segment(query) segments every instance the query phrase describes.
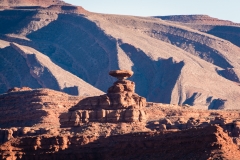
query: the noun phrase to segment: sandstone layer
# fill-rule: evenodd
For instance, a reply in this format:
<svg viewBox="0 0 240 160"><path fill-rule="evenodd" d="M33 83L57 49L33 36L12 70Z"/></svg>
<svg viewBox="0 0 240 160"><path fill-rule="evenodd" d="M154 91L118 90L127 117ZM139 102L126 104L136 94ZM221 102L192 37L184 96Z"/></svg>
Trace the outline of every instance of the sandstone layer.
<svg viewBox="0 0 240 160"><path fill-rule="evenodd" d="M128 80L116 81L107 94L96 97L85 97L71 96L64 93L46 89L33 90L29 88L17 88L11 89L8 93L0 95L0 108L1 112L0 129L0 159L77 159L156 159L160 158L165 159L238 159L240 155L239 149L240 145L240 110L205 110L195 109L187 105L179 106L172 104L165 104L146 102L144 98L139 96L134 93L134 83ZM119 85L127 81L129 85L123 85L123 92L129 89L135 97L128 97L124 94L123 99L117 97L122 96ZM111 97L108 102L106 97ZM132 111L137 111L134 115ZM127 111L131 111L130 115Z"/></svg>
<svg viewBox="0 0 240 160"><path fill-rule="evenodd" d="M220 127L214 126L213 126L202 129L192 129L180 132L175 132L171 133L167 132L159 132L155 133L151 132L147 133L136 133L107 137L99 137L91 136L93 137L81 136L46 136L25 137L18 139L13 139L1 146L1 159L68 159L72 160L81 159L159 159L161 156L161 159L197 159L201 160L212 159L227 159L236 160L240 157L240 153L237 147ZM10 150L13 152L6 152Z"/></svg>
<svg viewBox="0 0 240 160"><path fill-rule="evenodd" d="M37 127L41 126L42 127L61 127L58 118L61 113L65 112L72 106L78 103L81 97L75 96L71 96L64 93L46 89L31 90L27 90L24 88L23 90L13 91L11 89L9 93L0 95L0 118L1 116L0 123L0 128L17 127L33 127L33 126Z"/></svg>

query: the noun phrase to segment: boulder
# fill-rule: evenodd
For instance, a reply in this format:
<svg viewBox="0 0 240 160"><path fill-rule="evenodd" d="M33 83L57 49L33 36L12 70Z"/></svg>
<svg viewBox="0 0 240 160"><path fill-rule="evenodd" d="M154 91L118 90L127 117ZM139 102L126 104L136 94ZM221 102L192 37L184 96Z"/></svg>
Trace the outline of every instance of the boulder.
<svg viewBox="0 0 240 160"><path fill-rule="evenodd" d="M110 75L117 78L117 79L121 80L131 77L133 74L133 72L128 70L112 70L114 71L110 71L109 74Z"/></svg>

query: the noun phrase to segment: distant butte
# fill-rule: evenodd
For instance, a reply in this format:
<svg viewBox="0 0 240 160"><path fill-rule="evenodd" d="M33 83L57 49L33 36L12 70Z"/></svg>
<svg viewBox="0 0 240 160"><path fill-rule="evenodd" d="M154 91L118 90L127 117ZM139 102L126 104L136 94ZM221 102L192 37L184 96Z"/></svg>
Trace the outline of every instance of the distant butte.
<svg viewBox="0 0 240 160"><path fill-rule="evenodd" d="M66 4L66 3L60 0L52 0L54 1L50 0L1 0L0 2L0 6L38 6L47 7L51 5L62 4Z"/></svg>
<svg viewBox="0 0 240 160"><path fill-rule="evenodd" d="M9 9L25 10L30 10L32 11L38 9L36 10L43 11L45 10L50 11L56 11L62 13L72 13L84 15L90 13L80 6L76 6L63 2L65 1L57 0L53 1L45 0L14 0L16 1L8 0L0 0L0 9ZM0 16L1 18L1 14L0 12Z"/></svg>
<svg viewBox="0 0 240 160"><path fill-rule="evenodd" d="M215 24L213 25L240 25L238 24L227 20L223 20L216 18L211 17L207 15L172 15L168 16L155 16L155 18L161 18L163 20L174 21L176 22L187 23L191 24L190 23L194 24L192 23L199 24L203 24L207 25L207 24L211 25Z"/></svg>

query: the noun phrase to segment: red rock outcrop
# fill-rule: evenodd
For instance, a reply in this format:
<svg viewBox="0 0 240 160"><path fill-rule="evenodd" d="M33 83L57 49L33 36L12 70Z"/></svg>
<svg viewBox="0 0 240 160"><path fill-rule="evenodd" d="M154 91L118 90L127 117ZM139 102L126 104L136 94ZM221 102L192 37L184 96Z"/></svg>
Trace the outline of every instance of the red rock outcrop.
<svg viewBox="0 0 240 160"><path fill-rule="evenodd" d="M232 111L200 110L194 109L187 105L181 106L166 104L147 103L145 98L139 96L134 92L135 86L134 82L127 80L118 80L108 89L108 93L102 96L85 98L76 96L71 96L64 93L47 89L27 90L16 89L15 91L0 95L0 116L4 118L0 120L0 159L62 159L145 159L182 159L238 159L240 155L238 148L240 144L239 134L240 132L238 119L240 115L240 111Z"/></svg>
<svg viewBox="0 0 240 160"><path fill-rule="evenodd" d="M78 126L83 123L92 122L103 122L101 123L112 122L114 123L119 122L142 122L146 121L146 114L143 109L146 105L146 99L134 93L135 89L135 85L134 82L128 80L124 80L124 77L130 77L133 73L129 74L131 71L121 71L115 72L111 71L109 75L113 75L119 79L119 80L114 83L108 90L107 94L95 97L89 97L80 101L77 105L69 109L69 113L60 115L60 120L62 127L71 126Z"/></svg>
<svg viewBox="0 0 240 160"><path fill-rule="evenodd" d="M210 127L195 129L195 128L179 132L151 132L135 133L105 137L87 136L83 135L79 136L68 136L64 135L54 136L50 136L46 135L42 136L24 137L16 139L12 139L4 144L0 146L0 159L47 159L67 159L71 160L82 159L159 159L161 156L161 159L197 159L201 160L212 159L227 159L236 160L240 157L240 153L237 146L232 141L227 134L223 132L222 128L218 126L208 126Z"/></svg>
<svg viewBox="0 0 240 160"><path fill-rule="evenodd" d="M0 128L15 127L29 127L38 126L45 127L54 126L59 127L59 122L58 118L59 114L65 112L72 106L78 103L81 97L75 96L71 96L61 92L55 91L48 89L43 89L31 90L28 88L18 89L14 88L10 93L0 95Z"/></svg>

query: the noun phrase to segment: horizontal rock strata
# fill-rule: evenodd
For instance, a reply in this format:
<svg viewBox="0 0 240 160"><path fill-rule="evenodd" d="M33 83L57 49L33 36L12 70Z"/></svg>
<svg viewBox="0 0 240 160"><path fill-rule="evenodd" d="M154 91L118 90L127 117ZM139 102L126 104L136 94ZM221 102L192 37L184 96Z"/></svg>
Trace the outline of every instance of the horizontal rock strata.
<svg viewBox="0 0 240 160"><path fill-rule="evenodd" d="M75 96L71 96L61 92L55 91L48 89L36 89L38 90L33 90L13 92L8 92L10 93L0 95L0 128L13 127L30 127L38 125L49 127L50 126L54 126L59 127L59 122L58 118L60 113L66 112L70 107L78 103L81 97Z"/></svg>
<svg viewBox="0 0 240 160"><path fill-rule="evenodd" d="M123 71L120 70L113 72L112 70L109 74L119 79L108 89L108 93L104 95L93 97L89 97L82 100L76 105L69 109L69 113L60 115L60 122L62 127L71 126L78 126L83 123L92 122L100 122L104 123L109 122L113 123L120 122L141 122L146 121L146 113L143 109L146 105L146 99L140 96L135 93L135 83L128 80L124 80L123 76L124 77L129 77L134 73L129 71Z"/></svg>
<svg viewBox="0 0 240 160"><path fill-rule="evenodd" d="M206 128L192 129L180 132L157 132L134 133L123 135L119 135L108 137L82 136L47 136L24 137L17 140L14 139L1 146L0 158L3 159L12 158L19 159L67 159L71 160L80 159L158 159L160 156L162 160L169 159L214 159L218 158L231 159L237 159L240 155L237 147L220 127L216 126L210 126Z"/></svg>

